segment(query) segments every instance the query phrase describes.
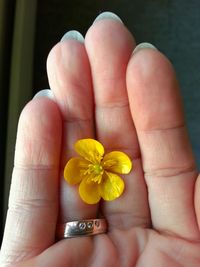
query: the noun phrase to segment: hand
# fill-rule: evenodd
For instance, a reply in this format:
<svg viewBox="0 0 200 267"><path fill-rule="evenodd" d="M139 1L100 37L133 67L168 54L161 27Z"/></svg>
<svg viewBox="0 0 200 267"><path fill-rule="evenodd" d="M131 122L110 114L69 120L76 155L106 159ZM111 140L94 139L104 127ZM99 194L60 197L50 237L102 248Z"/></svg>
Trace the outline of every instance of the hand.
<svg viewBox="0 0 200 267"><path fill-rule="evenodd" d="M34 98L24 109L20 117L17 137L15 159L7 220L1 254L1 267L5 266L9 263L14 267L126 267L132 266L143 267L173 267L177 266L200 267L200 179L196 170L194 158L187 135L177 81L171 63L157 49L137 47L133 55L131 55L135 45L134 39L122 23L113 19L102 19L93 24L86 34L85 44L71 39L58 43L50 52L47 62L48 77L55 99L44 97ZM107 220L109 227L108 233L90 237L67 239L55 243L55 232L57 220L63 222L86 218L96 218L100 206L84 204L78 195L77 187L67 185L63 178L63 167L68 159L73 155L73 145L76 140L88 137L95 138L103 143L107 150L114 149L125 151L133 160L133 171L124 177L126 189L120 198L112 202L102 202L101 210Z"/></svg>

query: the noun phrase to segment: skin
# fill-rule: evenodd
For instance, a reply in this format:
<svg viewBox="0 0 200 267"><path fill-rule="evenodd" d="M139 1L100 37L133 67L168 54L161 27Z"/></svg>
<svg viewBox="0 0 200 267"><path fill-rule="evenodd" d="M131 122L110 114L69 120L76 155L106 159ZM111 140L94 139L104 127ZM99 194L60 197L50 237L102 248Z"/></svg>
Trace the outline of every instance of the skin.
<svg viewBox="0 0 200 267"><path fill-rule="evenodd" d="M57 44L50 52L47 62L47 68L50 86L55 96L54 100L44 97L35 98L26 105L20 117L17 136L15 159L9 203L9 207L0 260L1 266L24 267L100 267L104 266L109 267L169 267L200 267L200 182L193 155L186 131L178 83L172 65L165 56L155 49L141 49L132 54L135 44L134 38L121 22L110 19L98 20L90 27L86 35L84 44L74 40L68 40ZM124 177L126 188L124 194L118 199L112 202L102 202L98 205L87 205L80 200L76 186L69 186L63 181L62 170L67 160L74 155L73 144L78 139L88 137L94 138L102 142L107 150L120 150L125 152L132 158L134 167L132 172ZM109 224L108 233L90 237L67 239L55 242L56 223L86 218L96 218L100 209Z"/></svg>

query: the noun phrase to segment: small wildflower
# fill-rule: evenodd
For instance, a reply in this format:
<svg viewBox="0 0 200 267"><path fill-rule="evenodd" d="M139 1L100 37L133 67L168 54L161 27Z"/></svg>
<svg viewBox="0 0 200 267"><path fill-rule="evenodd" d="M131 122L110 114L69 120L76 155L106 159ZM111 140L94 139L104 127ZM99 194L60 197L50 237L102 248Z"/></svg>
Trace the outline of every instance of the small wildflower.
<svg viewBox="0 0 200 267"><path fill-rule="evenodd" d="M132 167L132 163L128 156L124 153L120 151L116 151L110 152L104 155L104 149L103 145L99 142L93 139L81 139L76 142L74 146L76 151L81 157L75 157L70 159L67 163L64 170L64 177L67 182L72 185L79 184L79 192L81 199L85 202L89 204L95 204L99 202L101 198L107 201L111 201L119 197L123 193L124 189L124 182L122 178L116 174L127 174L131 171Z"/></svg>

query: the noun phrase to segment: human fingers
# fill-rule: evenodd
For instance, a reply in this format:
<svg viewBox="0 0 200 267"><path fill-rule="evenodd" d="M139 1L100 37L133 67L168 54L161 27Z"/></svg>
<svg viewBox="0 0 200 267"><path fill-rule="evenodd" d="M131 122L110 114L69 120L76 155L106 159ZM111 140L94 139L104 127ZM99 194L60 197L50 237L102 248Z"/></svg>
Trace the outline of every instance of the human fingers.
<svg viewBox="0 0 200 267"><path fill-rule="evenodd" d="M91 81L90 68L86 51L84 45L84 40L80 33L73 31L69 31L62 39L51 51L48 57L47 64L47 71L50 85L62 114L63 120L63 140L61 166L62 164L61 175L61 188L60 193L61 203L60 220L63 222L80 219L96 217L97 209L97 205L86 205L80 198L77 186L71 186L66 183L63 178L63 168L67 160L74 155L74 150L73 145L78 139L87 138L94 138L93 105L92 83Z"/></svg>
<svg viewBox="0 0 200 267"><path fill-rule="evenodd" d="M155 49L141 49L145 45L140 45L135 51L128 66L127 73L127 86L131 110L137 133L142 156L143 168L148 189L152 223L154 228L162 232L166 232L186 238L191 239L198 239L199 235L194 208L194 186L197 175L194 158L186 130L183 113L178 83L172 66L165 56Z"/></svg>
<svg viewBox="0 0 200 267"><path fill-rule="evenodd" d="M133 161L133 172L124 177L126 189L122 196L118 199L112 202L105 203L103 206L103 211L109 222L109 230L119 228L126 229L132 226L145 225L149 224L149 214L146 187L143 176L140 159L140 153L137 138L129 108L126 86L126 70L129 59L135 44L133 37L115 14L106 12L100 15L88 31L85 40L85 44L90 63L92 75L95 104L95 112L96 130L97 138L104 144L107 151L114 150L121 150L127 153Z"/></svg>
<svg viewBox="0 0 200 267"><path fill-rule="evenodd" d="M10 263L19 262L37 255L54 243L58 208L58 183L59 163L61 139L61 119L59 111L55 103L46 97L38 97L29 102L22 112L19 122L17 136L15 155L15 160L12 178L12 182L9 200L9 209L8 209L4 236L1 251L0 262L2 267Z"/></svg>
<svg viewBox="0 0 200 267"><path fill-rule="evenodd" d="M195 188L194 193L195 197L194 198L195 208L198 224L200 230L200 174L199 174L195 184Z"/></svg>

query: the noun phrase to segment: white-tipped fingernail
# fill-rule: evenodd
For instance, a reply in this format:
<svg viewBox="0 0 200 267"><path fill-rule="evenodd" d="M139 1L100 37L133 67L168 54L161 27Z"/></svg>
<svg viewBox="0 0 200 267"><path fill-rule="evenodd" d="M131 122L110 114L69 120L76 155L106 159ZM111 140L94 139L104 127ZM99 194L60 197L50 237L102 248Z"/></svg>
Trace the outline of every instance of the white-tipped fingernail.
<svg viewBox="0 0 200 267"><path fill-rule="evenodd" d="M118 17L115 13L109 12L104 12L100 14L99 14L94 21L94 23L100 20L107 19L111 19L121 22L123 25L123 23L119 16Z"/></svg>
<svg viewBox="0 0 200 267"><path fill-rule="evenodd" d="M53 100L55 100L55 98L53 92L49 89L44 89L36 93L34 97L33 98L45 97L49 98Z"/></svg>
<svg viewBox="0 0 200 267"><path fill-rule="evenodd" d="M71 31L66 32L61 39L61 42L71 39L75 40L79 42L84 43L84 38L81 33L75 30L71 30Z"/></svg>
<svg viewBox="0 0 200 267"><path fill-rule="evenodd" d="M138 44L133 51L133 53L135 53L142 49L152 49L157 50L157 48L153 45L147 42L143 42L143 43Z"/></svg>

